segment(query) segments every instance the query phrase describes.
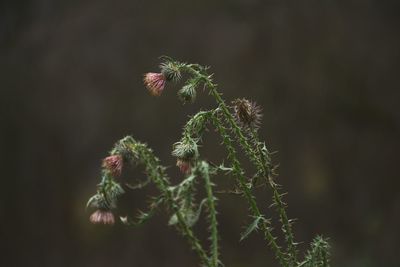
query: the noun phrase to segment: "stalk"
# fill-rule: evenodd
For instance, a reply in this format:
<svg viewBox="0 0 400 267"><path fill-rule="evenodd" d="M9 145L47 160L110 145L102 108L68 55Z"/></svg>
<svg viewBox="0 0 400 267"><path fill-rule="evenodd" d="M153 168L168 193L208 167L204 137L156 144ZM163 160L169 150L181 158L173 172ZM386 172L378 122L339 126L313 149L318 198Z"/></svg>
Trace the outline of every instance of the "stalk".
<svg viewBox="0 0 400 267"><path fill-rule="evenodd" d="M262 215L257 205L256 200L246 183L246 179L244 175L244 171L237 157L237 153L233 145L233 143L221 121L217 116L212 116L213 123L223 140L223 142L228 152L228 157L231 161L234 175L237 177L241 190L242 190L247 201L250 206L250 210L254 217L258 217L262 216ZM267 221L263 220L260 227L262 232L263 232L264 236L271 248L274 252L277 259L278 259L282 266L288 266L284 254L279 246L276 242L276 237L273 236L268 225L267 226Z"/></svg>
<svg viewBox="0 0 400 267"><path fill-rule="evenodd" d="M217 267L219 263L218 240L218 231L217 226L218 224L216 216L217 212L215 206L216 199L213 194L212 189L213 185L210 179L209 170L209 164L204 161L200 162L201 174L205 181L205 186L207 197L207 201L209 213L210 227L211 234L210 238L211 242L211 246L210 267Z"/></svg>
<svg viewBox="0 0 400 267"><path fill-rule="evenodd" d="M168 204L177 217L179 227L182 231L184 236L187 238L189 243L198 255L200 259L202 264L207 264L209 260L207 255L200 242L194 234L186 222L182 213L176 203L172 194L172 192L169 188L169 180L164 172L164 168L159 165L159 160L154 155L150 149L148 149L146 145L139 143L134 143L129 145L132 154L140 160L146 167L146 171L150 177L154 182L158 188L164 195L166 199ZM137 153L139 155L134 155Z"/></svg>
<svg viewBox="0 0 400 267"><path fill-rule="evenodd" d="M286 204L283 202L282 197L278 190L277 185L273 180L270 169L263 163L263 155L259 147L256 154L245 136L243 129L239 127L225 102L222 98L220 93L217 90L217 86L211 81L210 76L201 73L201 72L189 67L191 73L198 76L204 80L205 86L209 88L211 94L219 105L224 117L228 122L232 130L235 134L241 146L252 162L257 168L261 170L267 179L268 186L272 191L274 204L277 208L280 218L282 224L282 228L288 248L287 250L289 255L290 265L294 266L297 261L296 243L294 241L294 237L292 228L286 212Z"/></svg>

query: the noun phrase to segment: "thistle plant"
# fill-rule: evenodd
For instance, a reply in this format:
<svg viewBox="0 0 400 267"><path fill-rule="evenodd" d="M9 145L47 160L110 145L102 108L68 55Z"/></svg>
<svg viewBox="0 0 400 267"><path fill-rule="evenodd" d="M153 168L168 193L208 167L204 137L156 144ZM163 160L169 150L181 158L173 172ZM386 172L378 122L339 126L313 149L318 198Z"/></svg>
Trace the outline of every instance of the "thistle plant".
<svg viewBox="0 0 400 267"><path fill-rule="evenodd" d="M157 188L160 194L152 198L147 211L140 211L137 216L119 216L119 222L129 226L137 226L143 224L163 207L170 216L169 225L176 228L188 242L199 258L200 266L214 267L223 266L220 256L219 248L220 236L218 230L218 199L215 195L216 175L226 175L231 177L233 191L247 202L249 223L239 240L243 240L256 231L263 236L281 266L290 267L329 267L329 245L323 237L317 236L312 242L304 257L299 257L298 244L294 236L293 225L294 220L289 218L287 211L287 205L284 200L285 193L277 182L276 166L272 160L272 154L264 142L260 140L258 133L262 117L261 109L256 103L243 98L233 100L230 104L223 99L208 67L176 61L168 57L161 57L160 73L147 73L144 77L144 84L151 95L159 97L167 86L174 84L183 84L177 92L178 98L185 104L194 102L199 89L206 90L216 103L215 109L199 112L191 117L184 127L181 138L173 145L172 156L176 157L176 164L183 176L178 184L173 185L160 161L146 144L138 141L130 136L125 137L117 142L107 157L102 162L101 181L98 185L96 194L89 199L87 207L95 210L90 217L90 222L111 225L116 222L115 216L119 213L117 204L119 197L129 189L138 189L152 182ZM226 158L217 164L211 164L201 157L198 147L204 143L203 134L206 130L212 128L216 130L226 151ZM117 180L126 164L143 165L148 178L147 182L138 186L124 188ZM260 210L266 203L259 203L254 194L254 188L265 187L267 192L271 197L270 212L276 212L280 221L273 222L270 214L265 214ZM196 235L193 227L202 215L207 218L210 244L203 244ZM250 176L239 159L239 153L243 153L255 167L256 172ZM202 186L206 196L200 200L197 193ZM279 239L275 229L278 224L283 237Z"/></svg>

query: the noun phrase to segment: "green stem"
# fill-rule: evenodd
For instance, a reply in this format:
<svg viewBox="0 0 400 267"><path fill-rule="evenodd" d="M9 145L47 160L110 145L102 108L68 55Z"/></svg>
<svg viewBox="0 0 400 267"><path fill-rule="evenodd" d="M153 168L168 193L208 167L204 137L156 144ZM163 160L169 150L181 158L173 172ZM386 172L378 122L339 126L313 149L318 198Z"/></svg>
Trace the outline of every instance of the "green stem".
<svg viewBox="0 0 400 267"><path fill-rule="evenodd" d="M266 167L262 160L262 155L261 150L259 153L255 153L252 147L245 136L242 129L238 125L235 120L221 96L216 89L216 85L209 81L207 84L210 90L211 95L215 98L221 109L226 119L229 123L241 145L250 159L257 168L262 170L263 174L268 177L267 181L269 186L273 193L273 199L274 203L277 207L278 212L280 216L280 220L283 226L283 230L288 247L290 258L291 265L295 265L297 256L292 228L287 216L284 201L283 203L281 194L279 194L276 183L273 180L270 169Z"/></svg>
<svg viewBox="0 0 400 267"><path fill-rule="evenodd" d="M179 226L183 233L187 238L189 242L200 258L202 264L207 264L209 260L207 255L199 241L195 236L193 232L188 225L185 220L176 202L175 201L171 190L169 190L169 180L164 172L164 168L159 165L159 160L154 155L150 149L148 149L146 145L136 142L131 144L130 145L130 149L133 155L137 154L140 156L135 156L146 166L146 171L158 188L166 197L167 203L175 214L176 214Z"/></svg>
<svg viewBox="0 0 400 267"><path fill-rule="evenodd" d="M217 90L217 85L212 82L211 76L207 74L206 69L198 65L188 64L181 64L181 70L189 73L196 77L200 80L203 81L205 86L209 88L211 94L219 105L224 117L227 121L236 136L239 143L254 165L260 170L267 179L267 183L272 191L274 204L277 208L277 212L279 213L280 220L287 245L287 250L289 257L290 266L294 266L297 261L296 243L294 241L294 237L292 228L286 212L286 204L283 202L282 197L278 190L277 185L273 180L272 171L269 166L266 166L261 149L258 147L257 152L255 152L245 135L243 129L239 127L229 109L222 98L220 93Z"/></svg>
<svg viewBox="0 0 400 267"><path fill-rule="evenodd" d="M217 212L215 206L216 199L213 194L212 189L213 185L210 180L209 169L209 164L204 161L200 162L201 173L205 181L205 188L206 190L208 207L210 219L210 223L211 237L210 235L211 243L211 252L210 267L217 267L219 262L218 255L219 257L218 246L218 231L217 226L218 224L216 216Z"/></svg>
<svg viewBox="0 0 400 267"><path fill-rule="evenodd" d="M286 205L283 201L281 195L278 190L278 186L273 180L273 174L272 170L270 166L270 159L265 157L259 144L260 144L257 134L254 129L250 132L254 141L257 145L257 153L261 159L261 164L256 165L263 170L263 174L267 176L268 183L273 192L273 200L275 205L277 206L278 212L280 216L280 220L283 226L283 233L284 231L286 241L288 245L287 251L290 257L290 262L292 266L296 265L297 259L297 255L296 244L294 241L294 237L291 223L289 220L285 209Z"/></svg>
<svg viewBox="0 0 400 267"><path fill-rule="evenodd" d="M255 198L246 183L246 179L244 175L244 171L240 164L239 160L237 158L237 153L234 147L231 139L227 133L227 131L218 117L213 116L213 123L223 140L223 142L227 149L228 153L228 157L232 162L233 173L238 179L240 187L243 192L245 197L250 205L250 209L254 217L258 217L262 216L262 215L257 205ZM285 259L285 256L281 249L276 242L275 238L272 234L265 220L264 219L260 227L265 237L275 254L282 266L288 266Z"/></svg>

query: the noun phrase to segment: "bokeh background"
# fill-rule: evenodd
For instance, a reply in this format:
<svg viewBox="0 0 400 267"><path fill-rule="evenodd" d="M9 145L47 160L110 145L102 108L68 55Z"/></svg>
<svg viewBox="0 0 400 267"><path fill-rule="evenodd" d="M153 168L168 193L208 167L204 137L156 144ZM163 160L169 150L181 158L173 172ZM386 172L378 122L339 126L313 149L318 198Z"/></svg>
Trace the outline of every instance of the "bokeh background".
<svg viewBox="0 0 400 267"><path fill-rule="evenodd" d="M278 182L288 191L289 215L299 219L294 228L303 252L314 235L323 234L331 238L333 266L353 267L384 266L400 266L399 253L400 232L399 155L400 111L399 107L400 33L399 1L368 0L280 1L274 0L191 1L83 0L79 1L22 0L0 2L0 13L1 171L0 266L197 266L197 257L173 228L167 226L168 216L162 212L144 226L137 228L95 226L88 223L89 212L85 210L86 200L95 192L101 160L116 140L128 134L147 142L167 166L174 183L180 179L170 154L171 146L180 136L181 128L188 116L199 109L213 107L213 101L203 92L194 105L181 106L175 94L180 87L168 86L161 98L151 97L142 85L142 74L147 71L157 71L158 55L169 55L177 59L211 66L228 102L241 95L256 101L264 110L263 126L260 133L271 149L279 151L274 160L280 163ZM257 234L239 243L240 230L250 221L246 214L246 205L234 195L220 195L219 214L222 239L222 259L228 267L277 266L261 237ZM224 154L216 135L210 130L202 153L208 160L219 161ZM147 196L155 190L132 192L125 202L125 209L132 212L145 206ZM258 195L268 215L269 191L260 191ZM125 176L143 178L144 174L129 170ZM196 230L203 230L201 221ZM216 177L226 182L230 178Z"/></svg>

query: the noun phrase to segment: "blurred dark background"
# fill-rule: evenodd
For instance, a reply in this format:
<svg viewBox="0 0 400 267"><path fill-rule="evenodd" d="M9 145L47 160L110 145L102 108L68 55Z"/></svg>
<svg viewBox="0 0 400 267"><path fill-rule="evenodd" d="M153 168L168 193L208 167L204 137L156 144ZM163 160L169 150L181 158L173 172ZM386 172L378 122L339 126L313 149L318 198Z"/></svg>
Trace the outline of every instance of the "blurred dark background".
<svg viewBox="0 0 400 267"><path fill-rule="evenodd" d="M182 106L175 95L178 87L168 86L161 98L151 97L142 85L142 74L147 71L158 71L158 55L168 55L180 60L212 66L215 77L228 101L241 96L257 101L264 109L263 127L260 133L271 149L279 151L275 161L280 163L278 182L288 191L289 215L300 219L295 226L297 240L306 242L300 247L303 252L314 235L323 234L331 239L334 266L400 266L399 253L400 232L399 155L400 145L399 72L400 68L399 1L358 0L288 1L236 0L232 1L125 1L78 1L22 0L0 2L1 163L1 266L197 266L197 257L173 228L167 226L168 216L163 212L141 228L91 226L84 204L95 191L99 178L100 162L115 141L128 134L148 143L167 166L174 182L180 181L170 153L171 146L180 136L181 127L189 115L201 108L211 107L214 103L206 93L200 93L195 105ZM228 267L276 266L262 238L257 234L239 243L239 233L249 221L243 201L232 195L220 195L219 214L222 239L222 259ZM214 133L209 131L209 143L201 150L208 159L218 161L224 154ZM144 206L151 189L131 194L127 206L133 211ZM267 213L270 196L267 190L258 193ZM126 174L141 178L143 174L133 171Z"/></svg>

